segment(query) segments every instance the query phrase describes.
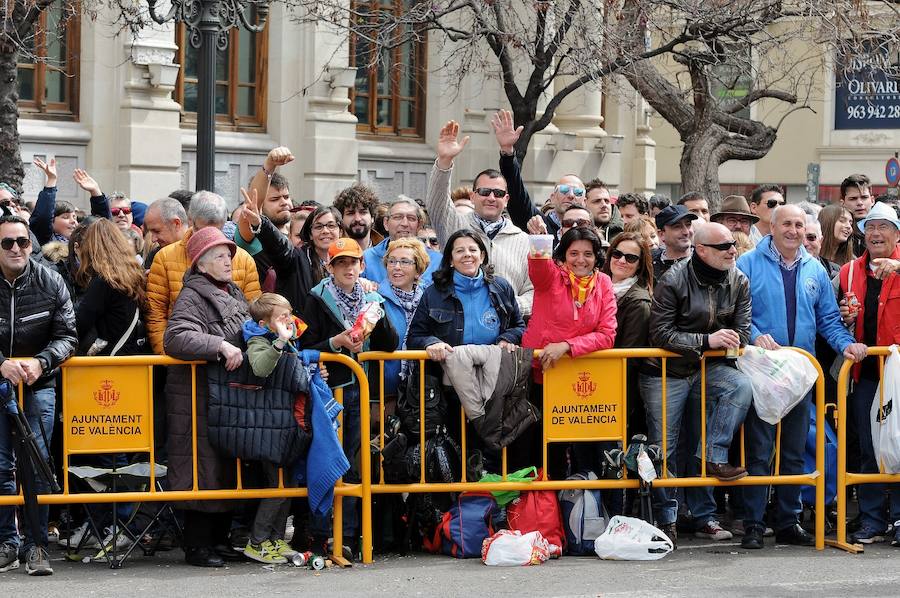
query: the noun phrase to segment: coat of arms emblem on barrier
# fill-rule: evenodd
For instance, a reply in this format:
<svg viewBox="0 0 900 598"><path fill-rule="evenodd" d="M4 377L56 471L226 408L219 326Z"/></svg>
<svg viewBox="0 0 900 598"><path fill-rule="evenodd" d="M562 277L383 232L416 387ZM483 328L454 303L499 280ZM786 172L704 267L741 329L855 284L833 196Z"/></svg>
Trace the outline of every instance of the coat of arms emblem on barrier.
<svg viewBox="0 0 900 598"><path fill-rule="evenodd" d="M585 399L593 395L596 390L597 386L595 382L591 380L591 376L589 372L578 372L578 380L571 385L576 395L582 399Z"/></svg>
<svg viewBox="0 0 900 598"><path fill-rule="evenodd" d="M115 405L118 401L121 393L113 388L113 382L107 379L102 381L100 389L93 392L94 401L103 408L109 408Z"/></svg>

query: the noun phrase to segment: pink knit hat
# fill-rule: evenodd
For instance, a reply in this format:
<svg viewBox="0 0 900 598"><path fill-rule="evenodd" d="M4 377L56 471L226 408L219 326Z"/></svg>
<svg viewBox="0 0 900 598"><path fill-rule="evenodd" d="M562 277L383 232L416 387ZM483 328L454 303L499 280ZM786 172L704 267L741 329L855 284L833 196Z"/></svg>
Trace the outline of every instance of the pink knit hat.
<svg viewBox="0 0 900 598"><path fill-rule="evenodd" d="M187 243L186 249L191 268L195 265L197 261L205 252L214 247L221 245L227 246L233 258L236 252L236 245L225 236L221 230L213 226L209 226L193 232Z"/></svg>

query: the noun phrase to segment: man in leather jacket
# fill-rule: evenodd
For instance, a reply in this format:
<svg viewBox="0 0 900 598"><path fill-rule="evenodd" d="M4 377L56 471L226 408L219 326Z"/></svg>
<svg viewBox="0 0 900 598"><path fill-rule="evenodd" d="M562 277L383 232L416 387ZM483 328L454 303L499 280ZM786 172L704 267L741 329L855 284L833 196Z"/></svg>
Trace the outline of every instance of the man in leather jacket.
<svg viewBox="0 0 900 598"><path fill-rule="evenodd" d="M663 275L655 289L650 325L652 346L679 353L682 357L668 359L666 365L666 422L662 421L662 373L660 359L650 359L643 365L640 377L640 388L646 410L650 441L661 446L663 426L666 430L667 465L671 472L677 472L677 447L683 419L689 458L685 465L688 475L699 475L701 450L699 446L701 414L701 357L705 350L737 349L750 341L751 306L748 279L735 268L736 251L732 233L720 223L709 223L694 234L695 249L691 257L678 262ZM713 358L706 363L706 475L727 481L739 479L747 475L746 469L728 464L728 451L735 432L744 420L753 396L749 379L727 359ZM686 498L697 525L697 536L719 540L731 539L731 535L714 520L715 504L710 487L686 490ZM677 505L673 490L655 490L654 500L658 523L673 539Z"/></svg>
<svg viewBox="0 0 900 598"><path fill-rule="evenodd" d="M31 243L28 226L24 220L16 216L5 215L0 218L0 341L0 375L16 387L21 381L25 387L24 411L42 454L47 460L55 413L55 371L63 361L73 354L77 340L75 317L68 290L59 274L30 258ZM48 543L47 532L48 506L42 505L39 509L40 530L35 538L32 529L24 529L26 562L26 572L30 575L52 575L46 548ZM16 530L15 507L0 507L0 572L18 567L19 535ZM4 416L0 418L0 495L16 493L15 464L9 419ZM36 486L39 494L48 493L47 483L36 475Z"/></svg>

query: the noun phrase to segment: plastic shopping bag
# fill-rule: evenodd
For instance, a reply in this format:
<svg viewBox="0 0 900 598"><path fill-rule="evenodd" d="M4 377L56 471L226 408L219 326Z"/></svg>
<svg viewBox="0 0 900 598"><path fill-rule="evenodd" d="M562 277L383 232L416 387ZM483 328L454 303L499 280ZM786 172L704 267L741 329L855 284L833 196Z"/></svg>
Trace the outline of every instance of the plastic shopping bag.
<svg viewBox="0 0 900 598"><path fill-rule="evenodd" d="M749 345L737 359L737 367L750 378L753 394L753 405L760 419L772 425L776 424L798 404L802 401L812 388L818 377L818 372L811 362L802 354L789 349L769 350Z"/></svg>
<svg viewBox="0 0 900 598"><path fill-rule="evenodd" d="M524 534L519 531L502 530L484 540L482 547L482 559L485 565L494 566L524 566L541 564L550 558L550 549L547 541L538 530Z"/></svg>
<svg viewBox="0 0 900 598"><path fill-rule="evenodd" d="M893 401L900 398L900 353L897 345L891 345L889 357L885 361L882 380L875 394L871 409L871 427L874 453L884 473L900 473L900 415L894 407ZM883 390L883 401L881 396Z"/></svg>
<svg viewBox="0 0 900 598"><path fill-rule="evenodd" d="M673 551L674 547L671 540L659 529L643 520L635 518L616 515L611 519L605 531L595 540L595 552L601 559L610 560L658 560Z"/></svg>
<svg viewBox="0 0 900 598"><path fill-rule="evenodd" d="M530 466L511 473L507 474L507 481L512 482L531 482L537 478L538 472L536 466ZM521 491L515 490L508 490L506 491L492 491L491 493L499 506L503 507L510 503L519 497ZM478 482L503 482L501 474L485 473Z"/></svg>

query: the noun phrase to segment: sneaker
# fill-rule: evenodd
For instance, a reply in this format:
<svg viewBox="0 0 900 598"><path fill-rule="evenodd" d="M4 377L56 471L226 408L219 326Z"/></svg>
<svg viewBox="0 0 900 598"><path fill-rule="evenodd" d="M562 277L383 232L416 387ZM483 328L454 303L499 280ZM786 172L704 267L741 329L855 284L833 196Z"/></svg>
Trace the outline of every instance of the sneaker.
<svg viewBox="0 0 900 598"><path fill-rule="evenodd" d="M286 564L288 561L285 557L278 553L271 541L267 540L257 545L249 542L243 550L245 556L256 561L267 564Z"/></svg>
<svg viewBox="0 0 900 598"><path fill-rule="evenodd" d="M0 573L16 569L19 567L18 552L18 547L8 543L3 543L0 547Z"/></svg>
<svg viewBox="0 0 900 598"><path fill-rule="evenodd" d="M848 539L850 543L857 544L871 544L884 541L884 537L883 533L875 530L865 525L863 525L859 530L850 535Z"/></svg>
<svg viewBox="0 0 900 598"><path fill-rule="evenodd" d="M900 521L896 521L894 524L894 532L893 537L891 541L891 546L896 547L900 547Z"/></svg>
<svg viewBox="0 0 900 598"><path fill-rule="evenodd" d="M745 530L744 525L742 520L734 520L730 526L730 530L734 536L742 536L745 534ZM763 534L764 537L770 537L774 536L774 530L770 527L766 527Z"/></svg>
<svg viewBox="0 0 900 598"><path fill-rule="evenodd" d="M698 538L713 539L711 540L720 541L730 540L733 538L733 534L723 528L717 520L711 520L694 532L694 536Z"/></svg>
<svg viewBox="0 0 900 598"><path fill-rule="evenodd" d="M288 542L284 539L278 539L271 542L274 547L276 552L280 555L284 557L289 560L295 555L299 553L292 548Z"/></svg>
<svg viewBox="0 0 900 598"><path fill-rule="evenodd" d="M100 543L98 539L93 533L88 522L86 521L73 531L65 542L66 548L73 550L81 548L100 548Z"/></svg>
<svg viewBox="0 0 900 598"><path fill-rule="evenodd" d="M106 534L99 551L93 560L97 562L107 562L108 558L115 554L116 558L121 559L123 555L132 545L133 541L123 529L119 528L114 542L111 527L104 530Z"/></svg>
<svg viewBox="0 0 900 598"><path fill-rule="evenodd" d="M32 546L27 553L25 569L28 576L47 576L53 574L53 570L50 565L49 554L45 548L37 546Z"/></svg>
<svg viewBox="0 0 900 598"><path fill-rule="evenodd" d="M675 523L668 524L660 525L660 530L672 541L673 549L677 549L677 527Z"/></svg>

